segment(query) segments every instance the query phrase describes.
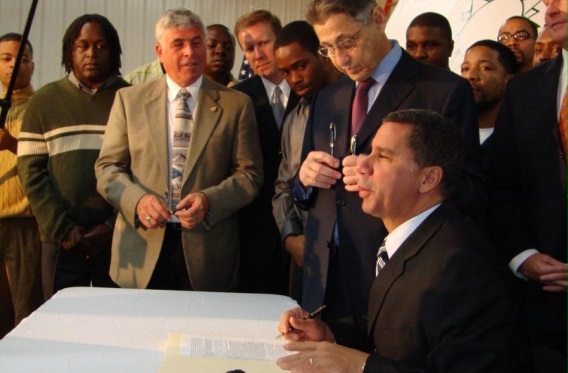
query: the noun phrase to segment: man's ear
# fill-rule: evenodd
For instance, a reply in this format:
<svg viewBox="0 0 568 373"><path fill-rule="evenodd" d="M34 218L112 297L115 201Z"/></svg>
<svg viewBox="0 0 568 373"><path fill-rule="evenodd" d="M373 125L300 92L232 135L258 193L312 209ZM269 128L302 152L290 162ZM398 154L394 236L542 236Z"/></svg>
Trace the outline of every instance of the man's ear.
<svg viewBox="0 0 568 373"><path fill-rule="evenodd" d="M442 180L443 175L443 171L441 167L437 166L428 166L430 167L425 167L421 170L422 176L419 188L420 193L427 193L437 188L440 184Z"/></svg>
<svg viewBox="0 0 568 373"><path fill-rule="evenodd" d="M372 23L376 25L383 33L385 29L387 21L387 17L385 13L383 8L381 6L377 5L372 11L370 16L370 20L369 23Z"/></svg>
<svg viewBox="0 0 568 373"><path fill-rule="evenodd" d="M155 50L158 57L160 61L161 63L162 61L162 48L160 44L161 43L156 43L155 46Z"/></svg>
<svg viewBox="0 0 568 373"><path fill-rule="evenodd" d="M450 57L453 53L453 52L455 44L453 38L452 40L450 40L449 47Z"/></svg>

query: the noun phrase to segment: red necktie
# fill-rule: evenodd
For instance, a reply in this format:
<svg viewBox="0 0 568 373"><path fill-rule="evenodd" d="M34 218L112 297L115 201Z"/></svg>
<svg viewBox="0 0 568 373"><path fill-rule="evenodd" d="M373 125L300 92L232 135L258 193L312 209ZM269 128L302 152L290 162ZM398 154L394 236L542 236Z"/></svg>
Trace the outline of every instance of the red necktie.
<svg viewBox="0 0 568 373"><path fill-rule="evenodd" d="M368 103L368 92L371 87L375 84L375 80L372 78L368 78L367 80L359 82L357 87L352 109L351 135L357 134L364 120L367 113Z"/></svg>
<svg viewBox="0 0 568 373"><path fill-rule="evenodd" d="M566 137L568 136L567 109L568 102L567 101L567 97L568 89L564 95L560 112L559 121L559 126L560 138L562 143L563 149L564 154L566 154L568 138Z"/></svg>

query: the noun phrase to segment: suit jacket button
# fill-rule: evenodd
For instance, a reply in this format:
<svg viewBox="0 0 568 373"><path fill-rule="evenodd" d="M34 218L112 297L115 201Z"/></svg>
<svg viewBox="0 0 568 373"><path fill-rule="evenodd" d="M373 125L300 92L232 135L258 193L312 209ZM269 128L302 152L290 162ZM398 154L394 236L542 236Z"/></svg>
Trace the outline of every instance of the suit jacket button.
<svg viewBox="0 0 568 373"><path fill-rule="evenodd" d="M336 205L339 206L345 206L346 202L341 198L337 198L336 201Z"/></svg>

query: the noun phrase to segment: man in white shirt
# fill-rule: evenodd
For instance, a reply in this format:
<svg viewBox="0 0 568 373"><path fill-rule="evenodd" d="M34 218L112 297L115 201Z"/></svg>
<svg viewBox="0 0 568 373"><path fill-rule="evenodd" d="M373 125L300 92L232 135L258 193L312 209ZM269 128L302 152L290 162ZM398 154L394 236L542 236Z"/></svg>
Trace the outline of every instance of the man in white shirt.
<svg viewBox="0 0 568 373"><path fill-rule="evenodd" d="M278 228L272 213L272 199L275 194L274 184L277 178L279 165L282 158L280 149L282 124L288 112L298 104L299 96L291 90L282 72L278 70L274 54L274 43L282 27L280 20L268 10L257 10L243 15L236 21L234 33L247 60L254 71L255 75L237 84L233 88L246 94L251 98L254 106L262 152L264 180L259 196L239 213L239 223L242 239L241 264L241 290L245 292L287 294L290 257L283 251Z"/></svg>

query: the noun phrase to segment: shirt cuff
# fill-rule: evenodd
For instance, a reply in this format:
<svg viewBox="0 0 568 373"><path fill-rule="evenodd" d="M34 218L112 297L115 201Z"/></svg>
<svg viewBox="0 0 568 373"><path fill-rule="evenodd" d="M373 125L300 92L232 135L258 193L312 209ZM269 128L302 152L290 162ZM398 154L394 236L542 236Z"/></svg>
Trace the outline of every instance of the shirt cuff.
<svg viewBox="0 0 568 373"><path fill-rule="evenodd" d="M509 263L509 267L514 274L516 276L522 279L527 280L527 278L519 272L519 268L523 263L526 259L535 254L539 253L539 251L535 249L528 249L516 255Z"/></svg>
<svg viewBox="0 0 568 373"><path fill-rule="evenodd" d="M301 185L298 177L295 177L294 180L292 193L295 201L303 201L308 200L313 191L313 187L309 187L305 189Z"/></svg>

